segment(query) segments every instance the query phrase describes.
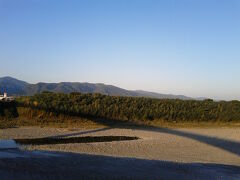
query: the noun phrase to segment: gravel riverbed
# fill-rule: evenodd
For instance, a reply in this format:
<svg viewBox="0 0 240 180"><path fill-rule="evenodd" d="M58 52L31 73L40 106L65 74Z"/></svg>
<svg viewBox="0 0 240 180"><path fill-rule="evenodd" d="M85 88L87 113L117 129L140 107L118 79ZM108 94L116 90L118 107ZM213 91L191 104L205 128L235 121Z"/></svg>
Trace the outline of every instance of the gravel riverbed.
<svg viewBox="0 0 240 180"><path fill-rule="evenodd" d="M122 164L128 165L127 160L135 166L136 176L133 176L125 171L119 174L125 177L138 177L137 171L144 171L147 178L147 169L150 168L160 172L161 167L169 167L167 171L171 172L170 167L181 167L184 177L194 177L190 172L202 167L202 170L211 170L210 165L216 176L212 177L227 177L231 179L240 178L240 128L182 128L178 129L158 128L115 128L85 129L68 129L50 128L28 127L23 127L19 128L7 129L0 130L0 139L20 139L24 138L59 137L63 138L89 136L131 136L138 137L141 139L130 141L123 141L92 143L81 143L46 145L28 145L20 146L20 149L26 151L49 151L53 152L71 154L70 159L76 156L90 161L89 164L97 157L99 163L104 166L106 160L106 168L110 168L106 172L105 177L110 177L109 174L115 172L113 167L112 171L109 166L110 161L115 162L119 169ZM137 162L141 164L143 169L135 164ZM26 160L20 159L27 164L31 163ZM160 177L159 174L152 173L156 177ZM183 173L188 170L190 174ZM215 173L217 168L218 170L219 174ZM203 173L200 179L205 177ZM96 177L103 177L98 174ZM149 162L149 166L145 165ZM136 159L134 161L129 159ZM100 162L102 158L102 164Z"/></svg>

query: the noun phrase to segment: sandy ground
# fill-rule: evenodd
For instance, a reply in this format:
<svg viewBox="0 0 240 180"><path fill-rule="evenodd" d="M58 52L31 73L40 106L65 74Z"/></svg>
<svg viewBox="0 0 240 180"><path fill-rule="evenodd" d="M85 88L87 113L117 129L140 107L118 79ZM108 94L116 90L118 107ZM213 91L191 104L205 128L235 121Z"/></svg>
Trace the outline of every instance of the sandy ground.
<svg viewBox="0 0 240 180"><path fill-rule="evenodd" d="M155 177L160 177L174 179L182 176L183 179L192 179L193 177L201 179L240 179L240 128L189 128L185 129L147 128L104 128L95 130L67 129L25 127L23 128L5 129L0 131L0 139L38 138L41 137L52 137L56 136L65 137L88 136L106 136L110 135L117 136L136 136L141 139L134 141L98 143L55 145L22 146L21 150L38 150L64 152L72 152L70 160L74 155L77 162L79 157L85 159L90 165L98 157L98 162L94 165L100 163L105 177L112 177L108 175L116 172L116 168L109 169L109 164L114 163L118 168L126 166L135 171L135 177L129 172L119 170L119 177L124 174L124 177L134 177L138 178L141 176L151 177L149 173ZM20 160L24 162L26 164L31 163L26 160ZM176 176L170 176L171 173L177 173ZM103 178L100 173L96 177ZM0 169L3 168L0 160ZM9 163L13 161L17 162L9 159ZM165 173L161 173L165 168ZM68 163L64 161L60 163ZM101 157L96 156L101 154ZM132 168L130 165L132 162Z"/></svg>

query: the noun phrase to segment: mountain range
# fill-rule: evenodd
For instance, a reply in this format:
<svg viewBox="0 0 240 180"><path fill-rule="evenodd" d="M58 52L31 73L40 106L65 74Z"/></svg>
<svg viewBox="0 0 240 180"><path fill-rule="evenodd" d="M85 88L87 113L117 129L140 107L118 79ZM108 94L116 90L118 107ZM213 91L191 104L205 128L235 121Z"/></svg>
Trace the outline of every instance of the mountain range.
<svg viewBox="0 0 240 180"><path fill-rule="evenodd" d="M0 93L7 92L9 96L10 95L20 96L23 95L32 95L46 91L66 93L76 92L87 93L99 93L107 95L116 96L140 97L146 97L162 99L179 99L188 100L195 99L193 98L182 95L163 94L139 90L135 91L123 89L115 86L102 84L102 83L93 84L93 83L66 82L54 83L42 83L32 84L10 77L3 77L1 78L0 79ZM207 98L197 98L197 100L202 100Z"/></svg>

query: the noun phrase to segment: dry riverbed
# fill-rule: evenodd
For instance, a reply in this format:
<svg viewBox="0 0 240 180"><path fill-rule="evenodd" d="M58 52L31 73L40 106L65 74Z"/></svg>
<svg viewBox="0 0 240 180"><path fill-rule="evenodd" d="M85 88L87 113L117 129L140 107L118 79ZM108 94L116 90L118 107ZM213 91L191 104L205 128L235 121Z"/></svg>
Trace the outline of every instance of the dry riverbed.
<svg viewBox="0 0 240 180"><path fill-rule="evenodd" d="M126 128L104 128L87 130L85 129L66 129L50 128L28 127L22 127L20 128L4 129L0 131L0 139L15 139L38 138L46 137L63 138L93 136L124 136L137 137L140 139L128 141L103 142L87 143L53 144L41 145L24 145L19 147L23 150L38 150L71 153L71 157L79 155L83 158L88 153L87 157L95 157L88 161L92 162L96 158L95 155L102 155L100 156L105 159L100 163L101 158L97 158L102 167L104 163L106 159L106 168L110 165L107 162L114 161L111 157L119 157L121 160L116 162L116 166L126 165L129 163L122 162L122 158L129 162L131 165L132 161L128 158L135 158L143 166L139 167L135 165L140 172L144 170L139 168L144 167L147 174L147 168L154 169L151 165L158 163L167 162L163 165L155 165L159 172L168 166L181 167L173 163L178 163L182 164L182 173L190 176L183 176L183 178L192 178L196 176L190 173L197 169L202 170L196 164L201 166L204 173L204 167L208 166L233 166L233 169L212 168L219 170L216 172L223 173L213 177L227 177L231 179L240 178L240 128L182 128L178 129L158 128L136 128L132 127ZM207 167L206 174L209 174L211 168ZM132 176L130 172L130 177L139 177L137 173L133 176ZM202 179L210 176L202 176L198 176ZM225 171L230 176L223 176ZM167 168L169 173L174 170ZM146 163L152 164L145 167ZM185 174L187 170L189 170L189 174ZM177 174L171 178L178 177ZM156 173L154 177L159 177ZM100 178L103 176L95 176ZM123 177L128 177L127 174ZM124 174L122 171L120 174ZM189 165L184 165L186 163Z"/></svg>

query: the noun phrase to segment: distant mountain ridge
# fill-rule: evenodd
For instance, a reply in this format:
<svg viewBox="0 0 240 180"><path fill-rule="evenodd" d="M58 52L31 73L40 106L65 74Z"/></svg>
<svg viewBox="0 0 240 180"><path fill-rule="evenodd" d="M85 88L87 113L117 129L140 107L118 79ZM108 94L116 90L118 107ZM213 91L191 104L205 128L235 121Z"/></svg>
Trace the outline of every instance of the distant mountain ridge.
<svg viewBox="0 0 240 180"><path fill-rule="evenodd" d="M132 91L120 88L115 86L102 84L100 83L95 84L91 83L68 82L52 83L42 83L32 84L10 77L4 77L0 78L0 93L6 92L10 95L32 95L46 91L66 93L76 92L87 93L99 93L107 95L116 96L140 97L146 97L162 99L179 99L190 100L195 98L193 98L181 95L163 94L151 92L143 91L142 90ZM200 99L204 99L206 98L202 98Z"/></svg>

